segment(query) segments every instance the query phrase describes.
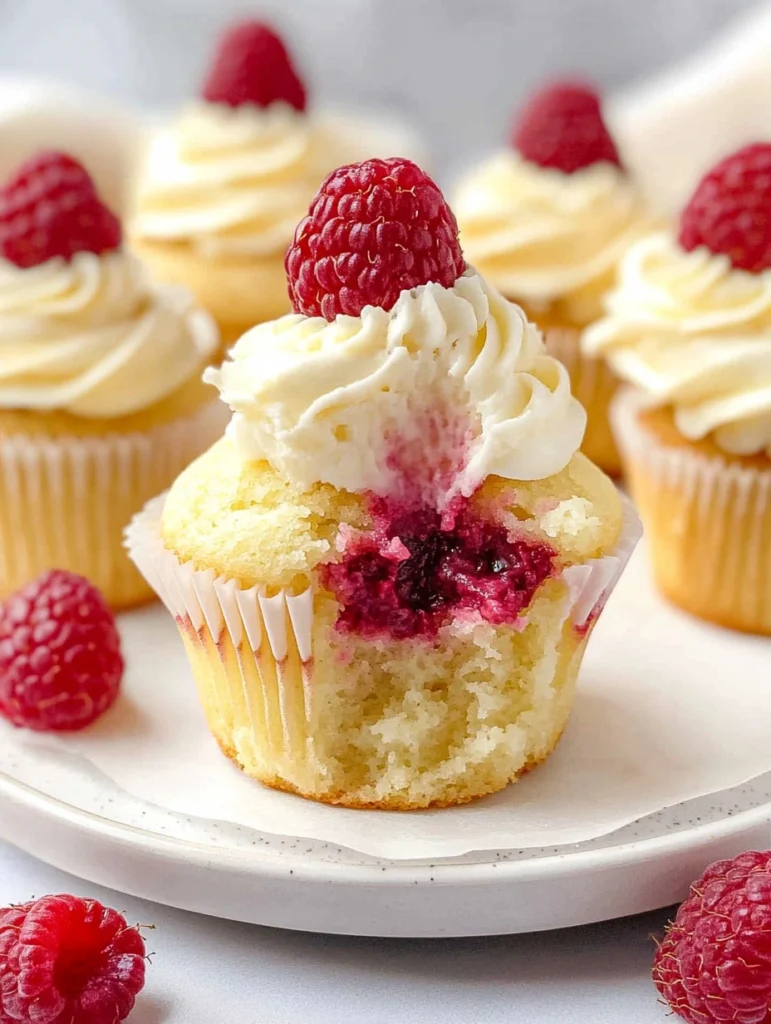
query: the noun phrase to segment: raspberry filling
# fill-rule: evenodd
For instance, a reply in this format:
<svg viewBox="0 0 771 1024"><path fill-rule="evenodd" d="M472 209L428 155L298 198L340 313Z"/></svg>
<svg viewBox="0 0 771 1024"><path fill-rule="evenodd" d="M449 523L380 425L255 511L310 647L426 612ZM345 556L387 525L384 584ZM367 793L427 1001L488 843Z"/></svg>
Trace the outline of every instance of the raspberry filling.
<svg viewBox="0 0 771 1024"><path fill-rule="evenodd" d="M323 567L322 584L333 593L341 606L337 624L342 630L366 636L397 639L434 638L441 627L456 618L479 616L492 624L515 623L532 600L537 589L553 573L555 552L545 544L512 538L502 525L481 518L468 499L459 499L444 514L429 508L404 507L386 499L372 500L373 528L369 534L352 534L345 543L342 561Z"/></svg>

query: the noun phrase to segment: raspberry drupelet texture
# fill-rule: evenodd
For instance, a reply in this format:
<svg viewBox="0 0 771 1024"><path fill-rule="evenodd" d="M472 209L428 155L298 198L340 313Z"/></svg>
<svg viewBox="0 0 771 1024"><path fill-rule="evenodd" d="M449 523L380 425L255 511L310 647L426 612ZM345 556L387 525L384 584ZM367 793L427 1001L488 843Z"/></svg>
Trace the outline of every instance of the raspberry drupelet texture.
<svg viewBox="0 0 771 1024"><path fill-rule="evenodd" d="M285 44L275 31L261 21L251 20L234 25L222 35L203 89L203 98L208 102L225 104L234 108L247 104L267 107L276 102L283 102L299 111L305 111L307 99L305 87L293 65Z"/></svg>
<svg viewBox="0 0 771 1024"><path fill-rule="evenodd" d="M63 153L51 151L41 153L25 162L0 190L0 256L22 268L34 267L56 257L69 260L79 252L103 253L120 248L122 237L120 221L100 200L90 175L78 161Z"/></svg>
<svg viewBox="0 0 771 1024"><path fill-rule="evenodd" d="M137 928L129 927L123 915L96 902L69 895L51 895L29 903L0 910L0 1024L117 1024L128 1017L145 982L145 944Z"/></svg>
<svg viewBox="0 0 771 1024"><path fill-rule="evenodd" d="M310 316L321 316L331 322L338 314L358 316L366 305L391 309L402 291L432 282L450 288L467 267L459 244L457 223L436 183L409 159L372 159L343 167L332 172L322 184L306 218L299 224L285 260L290 296L295 311Z"/></svg>
<svg viewBox="0 0 771 1024"><path fill-rule="evenodd" d="M745 147L723 160L703 178L681 216L679 239L680 244L687 252L703 245L715 254L727 256L734 268L756 273L771 268L771 144L761 143Z"/></svg>
<svg viewBox="0 0 771 1024"><path fill-rule="evenodd" d="M430 508L403 506L391 499L376 498L372 500L373 532L351 537L341 561L324 566L322 581L340 603L339 628L362 635L397 639L434 638L441 627L462 616L477 616L494 624L515 623L522 612L526 610L539 586L552 574L555 552L545 545L510 538L504 526L480 518L467 499L459 499L444 514Z"/></svg>
<svg viewBox="0 0 771 1024"><path fill-rule="evenodd" d="M72 731L89 725L106 711L117 698L124 667L119 638L113 615L99 592L84 578L69 572L54 570L46 573L9 598L0 608L0 713L14 725L40 731Z"/></svg>
<svg viewBox="0 0 771 1024"><path fill-rule="evenodd" d="M587 85L576 82L560 82L549 86L536 93L518 116L511 138L512 144L524 159L545 168L553 168L571 174L601 161L621 166L621 161L615 144L604 122L599 97L596 91Z"/></svg>
<svg viewBox="0 0 771 1024"><path fill-rule="evenodd" d="M733 859L716 862L695 882L656 952L653 971L656 987L673 1012L691 1024L771 1024L771 852L746 852Z"/></svg>

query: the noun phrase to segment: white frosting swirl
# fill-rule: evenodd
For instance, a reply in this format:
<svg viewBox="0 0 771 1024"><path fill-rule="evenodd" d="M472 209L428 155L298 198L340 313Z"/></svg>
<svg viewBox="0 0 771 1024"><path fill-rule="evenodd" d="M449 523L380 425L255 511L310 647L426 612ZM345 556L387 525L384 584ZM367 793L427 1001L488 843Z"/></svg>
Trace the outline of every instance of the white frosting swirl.
<svg viewBox="0 0 771 1024"><path fill-rule="evenodd" d="M218 331L209 315L193 308L191 296L181 288L151 288L141 265L128 253L117 251L100 256L83 251L68 262L57 258L28 270L0 259L0 409L59 410L85 417L114 418L144 409L173 392L201 369L218 344Z"/></svg>
<svg viewBox="0 0 771 1024"><path fill-rule="evenodd" d="M392 134L355 131L342 118L311 116L280 102L264 108L248 104L236 108L201 102L191 105L171 129L160 134L154 142L140 186L132 230L137 237L149 240L187 243L203 255L231 254L282 258L324 176L339 165L377 155L392 156L382 150L399 141Z"/></svg>
<svg viewBox="0 0 771 1024"><path fill-rule="evenodd" d="M607 298L607 316L584 333L583 346L588 353L605 355L618 375L639 387L654 404L673 406L676 427L687 439L696 440L711 436L724 451L735 454L771 453L771 271L755 274L732 268L728 259L701 248L686 253L669 233L656 233L637 243L622 262L618 287Z"/></svg>
<svg viewBox="0 0 771 1024"><path fill-rule="evenodd" d="M205 378L216 385L235 414L229 432L246 459L266 458L276 470L303 487L324 481L346 490L394 493L405 473L422 475L451 467L460 470L451 487L468 495L490 474L518 480L542 479L564 468L580 445L585 424L585 411L571 395L566 368L546 353L539 333L518 307L508 302L471 269L449 289L433 283L402 293L391 312L369 305L359 317L339 316L332 322L293 314L256 327L242 337L221 369L208 371Z"/></svg>
<svg viewBox="0 0 771 1024"><path fill-rule="evenodd" d="M582 300L586 291L594 291L586 300L596 307L598 289L604 286L622 254L641 231L645 218L643 203L625 173L611 163L598 163L571 174L531 164L512 150L495 155L470 174L461 184L454 207L460 228L462 245L470 262L507 295L537 307L562 299ZM594 312L593 307L586 314L589 319Z"/></svg>

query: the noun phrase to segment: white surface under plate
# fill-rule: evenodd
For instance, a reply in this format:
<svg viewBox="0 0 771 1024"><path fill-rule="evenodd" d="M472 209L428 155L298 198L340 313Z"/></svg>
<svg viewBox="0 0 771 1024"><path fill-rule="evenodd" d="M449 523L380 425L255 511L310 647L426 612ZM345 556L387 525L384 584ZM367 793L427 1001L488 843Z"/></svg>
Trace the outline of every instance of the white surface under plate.
<svg viewBox="0 0 771 1024"><path fill-rule="evenodd" d="M32 737L4 726L0 730L0 835L49 863L103 885L166 904L218 916L295 929L379 936L456 936L522 932L581 924L646 911L682 898L690 881L712 860L755 846L768 847L771 816L771 773L742 778L718 740L706 733L700 737L707 752L725 760L732 787L667 807L605 835L577 843L478 852L440 858L388 860L320 839L290 838L243 825L197 817L195 808L181 814L129 793L85 761L75 749L41 747ZM613 655L620 670L629 677L646 644L668 651L672 714L680 714L686 688L677 681L696 670L701 682L701 701L718 702L722 690L730 690L746 721L751 716L766 735L771 717L771 692L765 693L769 642L712 629L666 609L652 593L640 552L593 639L576 706L578 726L582 700L591 706L592 668ZM161 612L136 615L124 634L130 663L138 625L147 626ZM627 728L641 767L649 768L639 745L640 722L635 714L626 726L617 716L617 728ZM503 831L510 830L517 803L499 805ZM168 665L178 656L179 641L169 621ZM167 718L166 740L189 712ZM664 752L661 743L648 749L651 771ZM623 669L618 648L620 623L625 623ZM570 751L571 729L559 753ZM621 689L619 701L628 701L628 689ZM160 795L165 780L158 776L156 788ZM132 696L131 671L126 688ZM163 729L154 742L164 743Z"/></svg>

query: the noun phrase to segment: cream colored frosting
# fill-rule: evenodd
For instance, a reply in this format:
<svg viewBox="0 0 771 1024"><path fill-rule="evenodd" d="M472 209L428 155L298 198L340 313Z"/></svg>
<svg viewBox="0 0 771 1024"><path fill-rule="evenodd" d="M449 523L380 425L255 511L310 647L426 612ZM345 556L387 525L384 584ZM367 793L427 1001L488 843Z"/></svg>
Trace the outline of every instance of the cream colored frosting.
<svg viewBox="0 0 771 1024"><path fill-rule="evenodd" d="M626 174L610 163L598 163L571 174L531 164L512 150L499 153L478 167L462 182L454 205L465 253L472 264L506 294L537 308L561 299L574 302L576 318L589 320L596 314L599 297L622 254L643 229L646 214L641 200Z"/></svg>
<svg viewBox="0 0 771 1024"><path fill-rule="evenodd" d="M387 133L365 133L351 130L343 118L311 116L280 102L263 109L251 104L235 108L201 102L191 105L168 131L162 132L154 141L139 191L133 229L135 236L148 240L188 243L203 255L231 254L281 258L325 175L337 166L377 155L392 156L388 148L399 141Z"/></svg>
<svg viewBox="0 0 771 1024"><path fill-rule="evenodd" d="M393 493L410 477L432 477L438 489L471 493L489 474L517 480L542 479L564 468L580 445L585 425L585 411L571 395L566 368L546 354L538 331L518 309L470 269L449 289L433 283L403 292L390 312L369 305L358 317L338 316L333 322L293 314L253 328L239 340L222 369L207 371L206 379L215 384L234 413L229 433L246 459L266 458L276 470L303 487L322 481L347 490Z"/></svg>
<svg viewBox="0 0 771 1024"><path fill-rule="evenodd" d="M128 253L117 251L100 256L86 252L76 254L72 260L53 259L35 268L23 269L0 259L0 409L62 410L84 417L111 418L137 412L169 395L200 370L218 346L218 331L207 313L194 309L188 292L175 288L151 288L141 265Z"/></svg>
<svg viewBox="0 0 771 1024"><path fill-rule="evenodd" d="M711 435L720 447L732 454L771 453L771 271L756 274L734 269L726 258L700 248L686 253L670 233L656 233L635 244L622 262L618 287L607 298L607 316L583 334L583 346L588 353L605 355L617 373L647 394L653 404L673 406L675 422L682 435L694 441Z"/></svg>

